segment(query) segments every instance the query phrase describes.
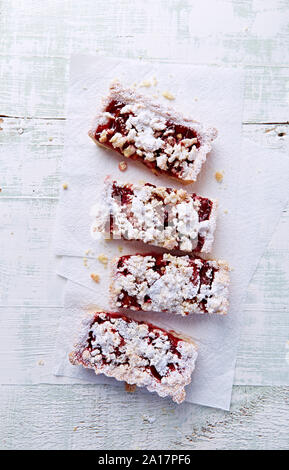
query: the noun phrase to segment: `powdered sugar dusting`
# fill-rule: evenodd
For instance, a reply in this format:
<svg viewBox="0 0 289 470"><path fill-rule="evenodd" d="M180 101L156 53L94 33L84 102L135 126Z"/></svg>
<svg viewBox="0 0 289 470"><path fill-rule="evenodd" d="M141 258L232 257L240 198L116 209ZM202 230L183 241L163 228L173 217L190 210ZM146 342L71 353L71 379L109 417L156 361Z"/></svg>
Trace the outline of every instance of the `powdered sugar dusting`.
<svg viewBox="0 0 289 470"><path fill-rule="evenodd" d="M169 249L177 249L190 252L194 250L206 253L210 252L214 238L214 233L216 222L217 201L189 194L183 190L145 185L121 184L106 178L102 201L91 209L91 214L94 218L91 230L92 237L97 238L100 232L109 236L112 231L112 238L123 238L129 240L137 240ZM205 202L209 207L209 211L207 217L201 217L201 202ZM124 203L121 194L129 191L129 196Z"/></svg>
<svg viewBox="0 0 289 470"><path fill-rule="evenodd" d="M161 255L136 255L126 256L116 259L113 275L112 289L112 299L117 308L131 308L132 310L161 311L185 315L196 313L201 314L226 314L228 307L228 290L229 278L227 264L221 261L207 261L187 256L173 256L169 254Z"/></svg>

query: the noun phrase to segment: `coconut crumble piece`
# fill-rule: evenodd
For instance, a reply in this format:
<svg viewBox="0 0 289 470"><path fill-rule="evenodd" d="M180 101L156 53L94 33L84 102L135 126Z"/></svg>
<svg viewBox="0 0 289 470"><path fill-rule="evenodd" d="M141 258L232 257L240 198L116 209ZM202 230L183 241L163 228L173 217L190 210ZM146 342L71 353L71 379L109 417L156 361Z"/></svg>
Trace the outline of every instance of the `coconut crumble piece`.
<svg viewBox="0 0 289 470"><path fill-rule="evenodd" d="M183 337L172 331L168 332L163 329L143 321L137 321L118 313L102 312L88 314L83 318L77 341L69 356L70 362L74 365L80 365L93 370L97 375L102 373L117 380L126 382L126 391L133 391L135 386L144 387L162 397L170 396L177 404L185 400L185 386L191 382L191 375L195 367L195 362L197 358L197 347L191 339Z"/></svg>
<svg viewBox="0 0 289 470"><path fill-rule="evenodd" d="M141 241L148 244L162 247L170 250L177 249L187 252L204 253L210 253L213 244L217 213L217 201L199 196L194 193L190 194L183 190L163 187L157 187L148 183L141 184L119 183L106 178L102 197L97 204L92 207L91 214L94 220L91 229L91 236L99 239L99 232L103 234L105 238Z"/></svg>
<svg viewBox="0 0 289 470"><path fill-rule="evenodd" d="M109 95L105 100L94 121L92 128L89 132L89 136L98 144L117 152L125 157L142 162L154 173L164 173L186 184L196 181L197 176L211 148L211 142L218 136L215 128L206 128L200 123L191 118L187 118L174 110L157 102L151 97L141 95L132 88L123 88L119 82L114 82L111 87ZM167 100L173 100L174 96L167 91L162 93Z"/></svg>
<svg viewBox="0 0 289 470"><path fill-rule="evenodd" d="M113 265L111 291L111 303L114 308L127 308L134 310L168 312L185 316L192 314L211 314L226 315L228 307L229 268L224 261L205 260L191 256L174 256L164 253L165 254L137 255L126 255L114 260Z"/></svg>

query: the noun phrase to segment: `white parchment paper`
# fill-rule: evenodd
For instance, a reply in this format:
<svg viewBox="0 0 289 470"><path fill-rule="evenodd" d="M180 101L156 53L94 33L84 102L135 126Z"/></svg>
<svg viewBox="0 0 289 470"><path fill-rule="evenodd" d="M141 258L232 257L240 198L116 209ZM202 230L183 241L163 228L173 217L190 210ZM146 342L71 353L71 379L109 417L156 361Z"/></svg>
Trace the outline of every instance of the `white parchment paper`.
<svg viewBox="0 0 289 470"><path fill-rule="evenodd" d="M201 67L146 64L114 59L99 59L79 57L72 60L70 92L63 174L64 181L68 184L68 189L62 193L56 236L56 251L58 255L75 255L80 257L65 257L58 273L77 283L68 283L65 298L63 325L58 344L57 374L71 376L98 383L107 383L107 379L69 364L66 356L73 338L67 336L67 320L71 317L75 326L80 319L82 310L95 305L102 308L108 308L108 270L96 259L101 252L110 258L120 255L118 247L122 246L124 254L143 250L143 245L117 241L108 242L91 240L89 233L90 222L89 208L97 200L104 176L108 173L121 181L135 181L144 180L161 185L172 186L172 182L163 177L156 177L143 167L130 161L126 173L119 173L117 155L96 147L87 137L87 129L97 103L96 96L104 94L110 80L116 77L128 84L155 76L158 81L157 90L144 89L148 94L167 89L176 96L174 106L183 111L189 111L196 118L216 126L219 130L219 136L197 183L187 189L202 195L219 198L219 214L213 255L227 259L231 267L230 310L226 318L193 316L185 319L170 315L158 314L136 314L138 318L149 319L155 323L191 335L199 345L199 356L192 383L187 389L187 401L229 410L235 362L242 310L242 303L250 279L261 255L270 239L286 199L289 171L289 161L282 155L273 161L270 152L240 139L240 126L242 111L242 79L240 71ZM224 181L220 184L213 178L216 171L224 171ZM97 284L90 280L91 271L101 275L101 282ZM83 257L89 258L84 263Z"/></svg>
<svg viewBox="0 0 289 470"><path fill-rule="evenodd" d="M118 78L126 85L142 82L144 79L152 82L155 76L158 85L138 89L143 93L159 96L159 100L166 105L172 105L179 110L206 124L217 127L219 135L196 183L185 187L189 191L193 191L208 197L218 197L220 205L218 225L225 232L231 225L235 211L225 215L224 210L234 208L232 197L236 197L236 192L240 161L240 136L242 112L242 74L241 70L223 69L213 67L165 64L151 64L127 60L77 56L72 59L71 65L70 84L68 94L68 116L65 137L63 167L63 181L68 185L68 189L61 192L56 228L55 245L57 255L84 256L86 250L99 250L99 245L91 239L89 230L92 221L89 215L90 207L99 199L105 176L109 175L121 181L137 182L143 180L159 185L183 187L181 183L174 182L165 176L155 176L142 164L128 161L128 168L126 172L119 172L118 163L125 158L114 152L97 147L92 140L88 138L87 133L102 96L107 95L109 84L114 78ZM227 251L223 243L215 243L215 254L226 257ZM224 182L221 186L214 178L215 171L224 171ZM167 101L160 93L168 89L175 97L175 101Z"/></svg>

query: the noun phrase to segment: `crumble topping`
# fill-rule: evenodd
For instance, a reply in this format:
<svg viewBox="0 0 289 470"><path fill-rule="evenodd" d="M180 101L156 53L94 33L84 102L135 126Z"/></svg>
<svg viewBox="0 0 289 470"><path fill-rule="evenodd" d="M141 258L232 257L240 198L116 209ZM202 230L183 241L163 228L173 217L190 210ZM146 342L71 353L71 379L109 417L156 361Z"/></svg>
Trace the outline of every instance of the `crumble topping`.
<svg viewBox="0 0 289 470"><path fill-rule="evenodd" d="M122 315L114 313L101 312L87 318L83 321L79 340L70 356L70 361L74 364L81 364L94 370L96 374L104 373L104 374L126 382L131 385L144 386L151 391L155 391L161 396L171 395L173 400L179 403L184 400L185 396L184 386L190 383L197 356L197 349L193 341L183 339L174 333L166 331L148 323L136 321Z"/></svg>
<svg viewBox="0 0 289 470"><path fill-rule="evenodd" d="M184 118L173 110L157 104L149 98L138 94L132 89L123 89L117 81L110 87L110 94L104 103L104 107L95 120L95 128L88 133L95 142L117 151L128 158L139 160L155 172L164 172L187 183L195 181L207 154L211 149L211 141L215 139L217 135L216 129L210 128L206 129L199 123L191 119ZM174 100L173 95L168 92L163 92L163 96L169 100Z"/></svg>
<svg viewBox="0 0 289 470"><path fill-rule="evenodd" d="M129 308L133 310L173 312L184 316L195 313L202 314L226 314L228 309L228 286L229 282L228 267L225 262L219 261L205 260L188 256L173 256L169 254L156 254L152 255L129 255L120 257L115 260L111 290L113 304L119 308Z"/></svg>
<svg viewBox="0 0 289 470"><path fill-rule="evenodd" d="M90 210L94 220L91 230L92 237L97 238L99 232L116 239L136 240L170 249L179 249L185 251L191 251L209 253L212 246L216 221L217 202L194 194L190 194L182 189L175 189L155 186L148 183L137 185L119 183L106 179L102 200Z"/></svg>

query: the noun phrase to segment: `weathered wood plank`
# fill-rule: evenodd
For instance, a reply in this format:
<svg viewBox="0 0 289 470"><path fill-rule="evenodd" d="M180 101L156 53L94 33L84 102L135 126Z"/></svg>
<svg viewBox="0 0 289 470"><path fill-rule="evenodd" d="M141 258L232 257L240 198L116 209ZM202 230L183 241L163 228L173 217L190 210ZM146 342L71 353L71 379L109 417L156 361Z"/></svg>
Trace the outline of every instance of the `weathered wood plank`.
<svg viewBox="0 0 289 470"><path fill-rule="evenodd" d="M1 304L6 306L19 305L34 305L59 306L61 302L63 282L55 273L57 260L53 252L52 239L57 203L57 199L45 198L0 198L0 209L1 237L3 241L3 248L1 252L0 264Z"/></svg>
<svg viewBox="0 0 289 470"><path fill-rule="evenodd" d="M61 164L63 148L63 137L66 120L42 119L2 118L0 122L0 163L1 167L0 180L0 189L1 187L0 199L6 197L26 197L31 196L35 198L40 197L57 197L61 188ZM273 152L288 152L289 146L289 125L243 125L243 136L265 147L271 148Z"/></svg>
<svg viewBox="0 0 289 470"><path fill-rule="evenodd" d="M69 56L76 53L113 55L120 57L144 58L150 60L177 62L188 62L196 64L209 63L224 65L236 65L243 64L246 68L246 78L244 120L250 122L287 122L288 82L289 51L287 1L279 0L272 6L270 2L246 2L221 0L217 2L205 1L195 4L186 0L157 1L151 0L145 3L139 1L109 2L86 0L79 2L60 2L51 0L39 8L38 0L28 0L23 8L22 2L12 2L2 4L2 37L1 115L26 117L65 117L65 92L67 88ZM221 21L214 21L217 14Z"/></svg>
<svg viewBox="0 0 289 470"><path fill-rule="evenodd" d="M2 4L2 13L4 17L2 33L2 49L10 56L18 56L67 58L69 54L78 53L90 54L99 51L121 57L142 57L160 60L174 59L182 62L190 60L196 63L211 63L257 65L288 65L289 54L288 47L288 2L283 0L256 2L235 0L229 2L225 0L216 1L206 0L197 3L186 0L149 0L145 2L138 0L127 0L120 2L103 2L103 0L84 0L77 2L50 0L40 7L38 0L28 0L24 3L17 1Z"/></svg>
<svg viewBox="0 0 289 470"><path fill-rule="evenodd" d="M1 430L0 435L0 448L5 449L123 449L176 449L180 450L197 449L289 449L288 432L289 408L288 388L265 388L239 387L234 390L234 404L230 413L187 404L178 406L154 396L150 396L139 393L131 394L128 399L125 392L112 387L82 385L56 386L41 385L21 387L1 386L0 391L1 408L0 413Z"/></svg>

